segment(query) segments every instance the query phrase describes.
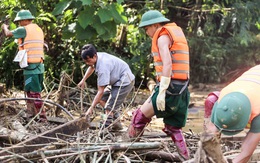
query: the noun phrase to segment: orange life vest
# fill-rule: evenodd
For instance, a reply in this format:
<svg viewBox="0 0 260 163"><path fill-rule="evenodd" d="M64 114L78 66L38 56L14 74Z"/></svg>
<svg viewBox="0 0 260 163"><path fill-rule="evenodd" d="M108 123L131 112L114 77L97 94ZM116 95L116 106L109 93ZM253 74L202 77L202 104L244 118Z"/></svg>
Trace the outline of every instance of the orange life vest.
<svg viewBox="0 0 260 163"><path fill-rule="evenodd" d="M26 50L27 52L27 62L30 63L38 63L43 62L44 58L44 37L42 29L36 24L31 24L24 26L26 31L26 36L24 39L24 41L22 38L18 39L19 49L20 50Z"/></svg>
<svg viewBox="0 0 260 163"><path fill-rule="evenodd" d="M231 92L240 92L247 96L249 98L251 106L251 113L249 121L247 126L246 127L246 128L250 128L250 125L253 119L260 114L260 103L259 96L256 94L260 92L260 65L258 65L250 69L244 73L238 78L233 82L229 84L229 85L222 89L220 94L219 101L227 94Z"/></svg>
<svg viewBox="0 0 260 163"><path fill-rule="evenodd" d="M152 53L154 61L155 70L156 70L157 79L160 80L160 77L163 69L163 65L162 60L160 56L159 49L157 43L158 38L163 34L161 33L165 31L168 36L169 36L173 43L171 47L169 49L171 53L172 57L172 69L171 78L173 79L184 80L188 80L189 78L189 48L184 34L181 28L179 27L174 23L168 23L156 31L153 37L152 42Z"/></svg>

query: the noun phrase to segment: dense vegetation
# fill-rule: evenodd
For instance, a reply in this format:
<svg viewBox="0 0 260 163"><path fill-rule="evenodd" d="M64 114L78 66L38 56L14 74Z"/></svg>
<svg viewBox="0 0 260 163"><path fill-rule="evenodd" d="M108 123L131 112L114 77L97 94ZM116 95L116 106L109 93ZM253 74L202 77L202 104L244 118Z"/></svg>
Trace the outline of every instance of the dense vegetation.
<svg viewBox="0 0 260 163"><path fill-rule="evenodd" d="M143 80L144 86L148 79L154 77L151 63L150 50L150 40L138 26L142 14L149 9L158 9L168 18L175 22L182 27L187 37L189 43L190 49L191 83L218 83L233 80L235 76L254 65L259 64L260 58L260 3L256 0L246 1L248 0L196 0L198 1L186 0L179 1L167 0L144 1L132 0L48 0L31 1L25 0L1 0L0 9L0 18L3 22L9 16L10 29L15 29L18 25L12 22L15 17L17 12L22 9L29 9L36 18L34 22L40 25L43 29L45 33L45 40L49 47L49 51L46 51L45 63L46 67L46 79L45 83L54 82L58 83L60 78L60 74L64 71L73 76L74 86L82 77L82 71L86 69L80 57L79 51L84 44L89 43L96 45L98 51L105 51L120 57L128 63L136 76L136 85L139 85ZM1 36L0 49L0 82L6 83L7 87L10 88L14 86L22 88L22 73L17 64L13 63L12 61L17 50L17 45L12 38L3 40ZM89 83L95 84L95 78L90 78Z"/></svg>

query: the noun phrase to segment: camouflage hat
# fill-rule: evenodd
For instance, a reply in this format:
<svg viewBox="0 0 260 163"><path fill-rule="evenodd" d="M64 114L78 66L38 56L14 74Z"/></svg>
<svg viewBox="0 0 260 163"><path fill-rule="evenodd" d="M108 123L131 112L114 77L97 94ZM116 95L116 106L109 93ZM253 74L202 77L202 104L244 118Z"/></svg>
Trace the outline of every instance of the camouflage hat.
<svg viewBox="0 0 260 163"><path fill-rule="evenodd" d="M28 10L22 10L18 12L15 19L14 18L15 23L17 21L24 20L28 20L35 19L34 15L33 17L30 11Z"/></svg>
<svg viewBox="0 0 260 163"><path fill-rule="evenodd" d="M162 13L156 10L151 10L147 12L142 15L141 21L139 25L139 27L143 27L154 24L159 23L165 22L169 22L170 20L164 17Z"/></svg>
<svg viewBox="0 0 260 163"><path fill-rule="evenodd" d="M242 131L246 126L249 120L251 113L251 105L249 100L247 96L242 93L238 92L233 92L226 95L219 101L218 101L214 104L212 113L211 120L215 125L221 132L222 133L226 135L234 135Z"/></svg>

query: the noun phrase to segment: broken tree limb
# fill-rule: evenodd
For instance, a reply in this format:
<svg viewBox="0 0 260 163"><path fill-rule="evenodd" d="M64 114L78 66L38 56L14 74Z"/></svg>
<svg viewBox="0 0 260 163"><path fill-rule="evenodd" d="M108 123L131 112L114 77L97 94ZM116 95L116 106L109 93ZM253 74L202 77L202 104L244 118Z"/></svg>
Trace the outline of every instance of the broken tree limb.
<svg viewBox="0 0 260 163"><path fill-rule="evenodd" d="M71 135L76 133L77 132L87 129L89 126L89 121L86 120L86 117L82 117L68 122L53 129L40 134L21 142L15 145L5 148L4 149L0 151L0 156L6 155L8 153L5 151L11 151L15 153L30 152L35 150L39 148L40 147L34 146L36 147L27 148L23 147L23 145L40 144L53 142L57 140L57 134L61 133L64 134ZM61 139L65 137L65 135L59 135L60 140Z"/></svg>
<svg viewBox="0 0 260 163"><path fill-rule="evenodd" d="M65 92L66 91L64 86L65 84L69 85L68 74L67 74L64 72L62 72L61 75L61 77L57 93L58 93L55 99L59 105L63 105L64 104ZM55 115L58 117L59 116L61 112L61 108L57 106L56 105Z"/></svg>
<svg viewBox="0 0 260 163"><path fill-rule="evenodd" d="M212 133L203 132L200 137L200 141L198 143L198 148L195 154L195 162L197 163L212 162L221 163L225 163L227 162L223 155L221 148L221 144L220 142L221 140L220 135L219 135ZM213 147L215 148L212 148Z"/></svg>

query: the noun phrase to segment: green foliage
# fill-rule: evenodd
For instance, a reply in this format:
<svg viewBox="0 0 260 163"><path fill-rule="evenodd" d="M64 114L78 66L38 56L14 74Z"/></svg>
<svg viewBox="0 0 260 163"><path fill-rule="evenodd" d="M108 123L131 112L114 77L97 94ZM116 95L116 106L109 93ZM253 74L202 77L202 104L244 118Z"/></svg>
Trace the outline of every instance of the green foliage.
<svg viewBox="0 0 260 163"><path fill-rule="evenodd" d="M89 9L80 12L79 14L78 21L81 27L84 29L93 22L94 17L93 16L89 16L87 20L86 17L86 15L93 15L95 11L93 8L89 7L87 8Z"/></svg>
<svg viewBox="0 0 260 163"><path fill-rule="evenodd" d="M212 81L216 82L220 82L219 76L224 75L220 73L225 73L227 68L224 61L226 54L220 43L224 40L222 38L208 37L207 38L203 37L193 37L189 42L191 58L190 60L191 70L191 78L192 82L197 83L201 82L204 83L212 82ZM222 71L218 70L222 69ZM214 42L214 44L211 43Z"/></svg>
<svg viewBox="0 0 260 163"><path fill-rule="evenodd" d="M63 13L70 5L72 1L70 0L63 0L59 2L55 7L52 14L55 15L59 15Z"/></svg>
<svg viewBox="0 0 260 163"><path fill-rule="evenodd" d="M216 4L211 1L206 1L202 6L202 10L198 11L194 10L192 19L188 20L191 26L187 27L190 33L188 38L189 40L191 51L191 76L192 82L222 82L229 81L232 76L224 76L229 72L238 69L245 70L242 68L254 66L258 61L258 57L260 54L254 49L259 49L259 43L257 46L256 35L260 32L256 25L259 21L259 17L260 13L259 8L260 6L257 0L249 1L243 1L237 0L235 1L218 1Z"/></svg>
<svg viewBox="0 0 260 163"><path fill-rule="evenodd" d="M63 28L68 29L66 32L70 32L77 36L76 38L80 41L85 40L90 40L94 39L98 37L105 40L109 40L114 37L116 33L117 25L121 24L126 22L126 18L123 14L123 7L117 3L109 3L109 1L96 2L88 1L78 1L64 0L56 4L52 15L58 16L61 21L64 19L63 13L71 10L70 15L73 16L73 24L64 24ZM91 30L92 35L85 35L90 33ZM76 4L81 3L81 6ZM69 33L65 33L69 35Z"/></svg>
<svg viewBox="0 0 260 163"><path fill-rule="evenodd" d="M49 51L46 51L45 65L46 67L46 83L55 80L58 84L61 72L65 71L70 74L73 74L75 85L82 77L82 71L88 67L80 68L84 64L80 57L80 48L87 43L91 43L95 45L99 51L105 51L121 58L128 63L136 76L136 84L139 85L144 79L144 85L149 78L154 78L154 74L151 56L150 57L151 40L142 29L137 28L143 13L151 9L156 9L161 11L168 18L177 23L183 29L189 43L190 51L191 83L207 82L221 82L228 81L230 77L225 75L234 70L255 65L260 63L259 45L260 15L260 3L256 0L247 1L243 0L215 1L208 0L202 1L190 1L192 0L178 1L169 0L161 1L151 1L147 0L140 3L135 3L135 1L129 1L119 0L115 1L109 0L98 1L94 0L56 0L34 1L22 0L18 1L12 0L2 0L0 7L0 20L4 19L7 14L10 18L10 29L15 29L18 24L11 22L15 17L17 12L21 9L29 9L36 18L34 22L40 25L45 33L45 40L49 47ZM16 45L13 38L6 39L0 50L0 72L1 76L0 81L6 83L8 87L17 86L22 89L22 83L14 82L14 79L22 79L22 74L17 64L13 63L12 61L17 49ZM95 84L95 75L88 80L88 82Z"/></svg>

